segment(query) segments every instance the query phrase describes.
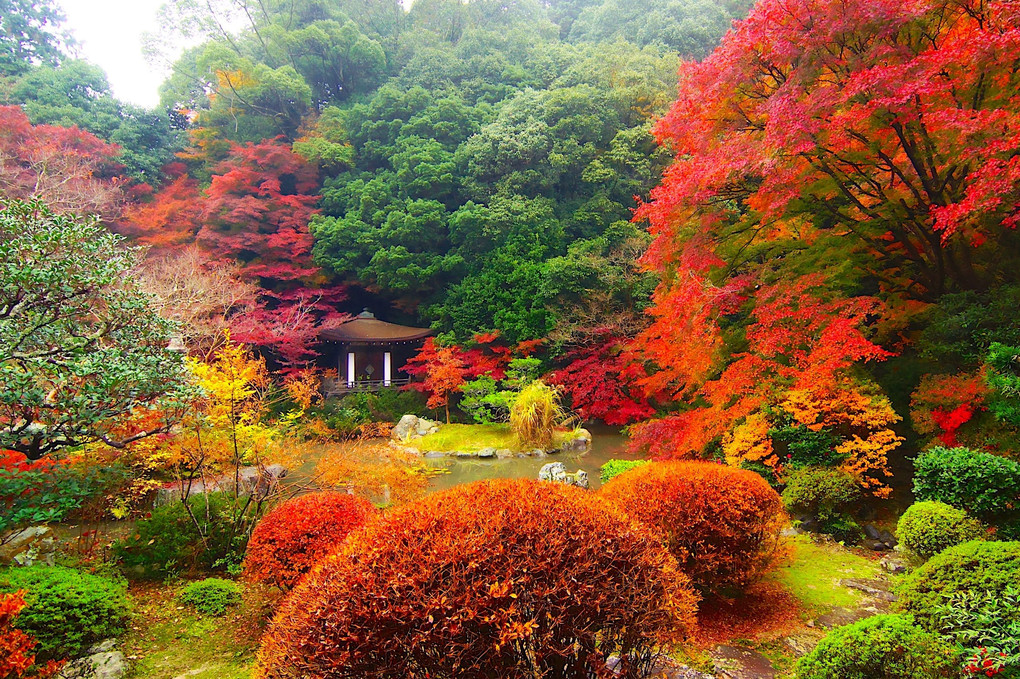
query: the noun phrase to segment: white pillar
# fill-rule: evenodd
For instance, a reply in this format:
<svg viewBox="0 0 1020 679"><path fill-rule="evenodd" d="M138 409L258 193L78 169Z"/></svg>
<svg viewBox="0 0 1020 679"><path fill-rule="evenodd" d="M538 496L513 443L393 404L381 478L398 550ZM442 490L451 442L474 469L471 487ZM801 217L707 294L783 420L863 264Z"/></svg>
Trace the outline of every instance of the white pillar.
<svg viewBox="0 0 1020 679"><path fill-rule="evenodd" d="M349 351L347 355L347 385L350 389L354 386L355 374L355 354L353 351Z"/></svg>
<svg viewBox="0 0 1020 679"><path fill-rule="evenodd" d="M391 380L391 352L384 352L384 371L383 376L384 386L390 386Z"/></svg>

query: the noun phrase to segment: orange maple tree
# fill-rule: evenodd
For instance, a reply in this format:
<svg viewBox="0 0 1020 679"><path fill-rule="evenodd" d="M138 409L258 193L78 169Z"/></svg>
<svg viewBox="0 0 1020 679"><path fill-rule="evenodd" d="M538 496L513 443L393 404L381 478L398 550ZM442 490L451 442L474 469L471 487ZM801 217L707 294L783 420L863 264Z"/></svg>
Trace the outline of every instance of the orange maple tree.
<svg viewBox="0 0 1020 679"><path fill-rule="evenodd" d="M410 375L423 378L421 382L414 382L408 387L428 394L427 408L445 407L446 421L450 422L449 402L451 394L463 384L469 373L464 354L460 348L455 346L443 346L435 342L434 338L428 338L420 352L407 361L404 370Z"/></svg>

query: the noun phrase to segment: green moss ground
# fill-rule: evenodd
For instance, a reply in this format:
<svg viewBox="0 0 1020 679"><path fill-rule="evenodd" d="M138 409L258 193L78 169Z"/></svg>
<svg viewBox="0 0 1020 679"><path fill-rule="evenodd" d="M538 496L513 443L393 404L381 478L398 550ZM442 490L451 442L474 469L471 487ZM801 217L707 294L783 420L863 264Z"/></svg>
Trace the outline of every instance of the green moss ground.
<svg viewBox="0 0 1020 679"><path fill-rule="evenodd" d="M836 544L822 544L814 542L808 535L798 535L790 539L791 558L771 575L799 600L803 608L803 615L810 618L829 611L837 607L852 608L863 599L859 592L840 586L839 580L849 578L873 578L881 575L881 569L877 560L867 558Z"/></svg>
<svg viewBox="0 0 1020 679"><path fill-rule="evenodd" d="M476 452L485 448L508 449L520 452L531 450L534 446L521 445L508 424L442 424L438 432L421 438L408 441L407 445L414 447L422 451L457 452ZM570 437L570 432L557 432L554 436L554 444L558 445Z"/></svg>
<svg viewBox="0 0 1020 679"><path fill-rule="evenodd" d="M131 658L131 668L126 679L172 679L183 676L196 679L250 679L259 638L271 613L272 602L277 596L274 592L259 588L246 590L243 603L235 610L222 617L205 617L182 605L176 597L178 587L165 585L133 586L130 593L134 602L134 619L131 630L121 641L121 650Z"/></svg>

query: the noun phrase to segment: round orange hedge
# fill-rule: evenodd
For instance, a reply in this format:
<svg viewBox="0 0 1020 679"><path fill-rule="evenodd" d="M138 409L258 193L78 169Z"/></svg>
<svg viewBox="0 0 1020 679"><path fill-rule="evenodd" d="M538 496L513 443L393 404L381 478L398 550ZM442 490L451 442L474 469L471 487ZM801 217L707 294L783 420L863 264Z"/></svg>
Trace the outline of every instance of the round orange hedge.
<svg viewBox="0 0 1020 679"><path fill-rule="evenodd" d="M614 478L600 489L600 494L632 518L643 523L659 534L684 571L700 589L710 591L728 587L743 587L754 581L774 563L782 530L788 523L780 497L761 476L753 472L710 462L661 462L636 468Z"/></svg>
<svg viewBox="0 0 1020 679"><path fill-rule="evenodd" d="M252 580L280 587L285 590L292 588L321 559L338 548L350 532L362 526L377 513L372 503L352 495L338 492L319 492L296 497L281 504L269 512L257 525L249 541L244 562L245 576Z"/></svg>
<svg viewBox="0 0 1020 679"><path fill-rule="evenodd" d="M610 676L605 664L610 653L627 658L620 677L638 677L660 644L668 646L686 638L694 623L696 597L688 579L654 536L586 491L558 484L521 480L492 480L458 486L392 512L322 562L287 596L260 648L257 677L278 679L302 677L376 679L489 679L593 677Z"/></svg>

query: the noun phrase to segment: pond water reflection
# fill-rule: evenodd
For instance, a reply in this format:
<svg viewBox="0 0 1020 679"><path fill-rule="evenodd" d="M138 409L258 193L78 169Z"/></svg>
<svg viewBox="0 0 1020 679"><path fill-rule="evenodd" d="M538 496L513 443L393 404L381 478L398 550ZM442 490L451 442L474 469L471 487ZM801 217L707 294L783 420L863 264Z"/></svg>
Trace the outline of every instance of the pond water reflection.
<svg viewBox="0 0 1020 679"><path fill-rule="evenodd" d="M569 473L581 469L587 472L592 489L600 486L599 468L610 459L642 459L643 455L629 454L626 449L626 437L617 430L606 427L589 427L592 437L592 449L586 453L576 454L563 453L541 457L494 459L460 458L432 458L424 460L430 467L446 471L431 478L430 491L444 490L459 484L494 478L528 478L537 479L542 466L551 462L562 462Z"/></svg>

